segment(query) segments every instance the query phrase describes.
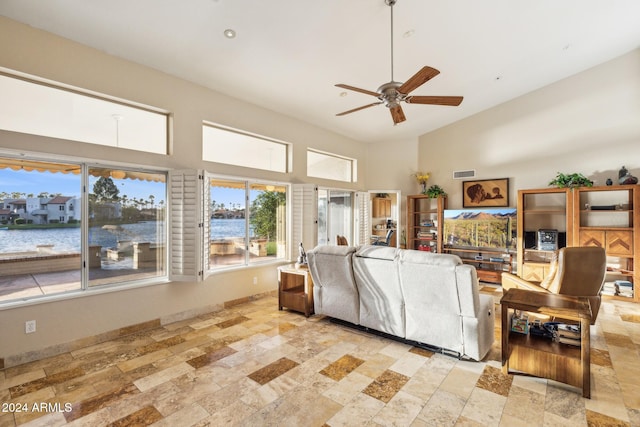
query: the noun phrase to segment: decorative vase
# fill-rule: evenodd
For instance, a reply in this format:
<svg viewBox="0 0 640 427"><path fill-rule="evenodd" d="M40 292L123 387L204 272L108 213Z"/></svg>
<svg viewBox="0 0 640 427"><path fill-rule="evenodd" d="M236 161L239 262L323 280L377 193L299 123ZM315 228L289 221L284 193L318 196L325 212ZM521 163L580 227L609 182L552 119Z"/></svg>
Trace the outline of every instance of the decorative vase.
<svg viewBox="0 0 640 427"><path fill-rule="evenodd" d="M638 178L630 174L624 165L620 170L619 173L619 180L618 180L620 185L635 184L639 183L638 182Z"/></svg>
<svg viewBox="0 0 640 427"><path fill-rule="evenodd" d="M421 184L421 188L422 188L421 194L426 195L427 193L427 184L426 182L422 182Z"/></svg>

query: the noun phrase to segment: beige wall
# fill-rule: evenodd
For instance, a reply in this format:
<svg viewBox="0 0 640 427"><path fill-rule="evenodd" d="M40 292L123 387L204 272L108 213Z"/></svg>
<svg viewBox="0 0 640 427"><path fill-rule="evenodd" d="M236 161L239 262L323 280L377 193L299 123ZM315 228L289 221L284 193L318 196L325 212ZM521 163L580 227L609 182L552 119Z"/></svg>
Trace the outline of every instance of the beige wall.
<svg viewBox="0 0 640 427"><path fill-rule="evenodd" d="M476 169L477 179L510 178L510 200L513 207L518 189L543 188L559 173L581 173L595 181L596 185L604 185L607 178L617 179L618 170L624 165L634 175L640 178L640 48L628 54L463 120L420 137L418 152L418 162L420 169L433 172L429 184L440 184L449 194L449 207L462 208L462 180L453 180L452 173L456 170Z"/></svg>
<svg viewBox="0 0 640 427"><path fill-rule="evenodd" d="M170 156L147 154L0 131L0 151L4 148L126 162L171 168L202 168L218 173L291 182L309 182L305 175L305 150L308 146L356 158L359 162L359 183L337 187L359 189L397 189L405 196L419 191L411 175L418 170L432 172L431 184L440 184L450 193L450 207L461 207L461 181L451 179L452 170L477 169L478 179L510 177L512 199L517 188L543 187L559 172L581 172L602 183L623 165L640 177L640 50L421 137L391 144L366 145L167 75L102 53L0 17L0 66L166 109L174 114L174 154ZM169 317L177 313L194 312L232 300L276 289L276 267L270 266L216 274L202 283L170 283L10 309L0 309L0 358L52 346L153 319ZM215 122L294 143L294 172L286 175L213 164L200 161L201 120ZM37 319L38 333L24 335L24 321ZM324 186L336 186L331 182L317 182ZM252 285L253 277L258 277L258 285Z"/></svg>
<svg viewBox="0 0 640 427"><path fill-rule="evenodd" d="M0 131L0 148L66 156L82 156L87 158L169 168L202 168L214 173L289 182L310 182L306 175L306 148L311 147L358 159L360 166L358 183L350 184L325 181L319 184L344 188L363 189L366 146L361 143L265 109L252 105L139 65L113 57L98 51L0 17L0 67L6 68L171 111L173 119L173 155L166 156ZM214 274L202 283L170 283L100 294L93 293L77 298L46 303L40 302L24 307L0 310L0 358L49 347L154 319L169 317L178 313L194 313L233 300L274 290L277 286L276 266L270 265ZM201 161L201 127L203 119L209 121L293 143L293 174L282 174ZM37 320L37 333L24 334L24 321ZM255 276L259 284L252 284Z"/></svg>

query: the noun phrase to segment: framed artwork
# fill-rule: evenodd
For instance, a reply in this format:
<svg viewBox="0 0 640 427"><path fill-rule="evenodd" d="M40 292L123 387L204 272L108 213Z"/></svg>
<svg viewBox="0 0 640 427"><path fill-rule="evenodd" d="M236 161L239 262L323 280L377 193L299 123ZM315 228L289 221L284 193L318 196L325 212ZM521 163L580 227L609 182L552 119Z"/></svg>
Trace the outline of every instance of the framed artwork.
<svg viewBox="0 0 640 427"><path fill-rule="evenodd" d="M484 207L505 207L509 206L509 178L504 178L500 179L463 181L463 208Z"/></svg>

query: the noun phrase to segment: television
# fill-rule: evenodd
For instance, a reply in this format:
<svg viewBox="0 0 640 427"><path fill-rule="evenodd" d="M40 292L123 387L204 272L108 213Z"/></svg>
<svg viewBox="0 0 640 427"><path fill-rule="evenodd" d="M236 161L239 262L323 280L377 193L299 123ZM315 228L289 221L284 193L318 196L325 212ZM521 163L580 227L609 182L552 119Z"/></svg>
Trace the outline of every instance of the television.
<svg viewBox="0 0 640 427"><path fill-rule="evenodd" d="M475 208L462 210L444 209L443 238L444 247L461 248L508 250L516 250L517 228L516 208Z"/></svg>

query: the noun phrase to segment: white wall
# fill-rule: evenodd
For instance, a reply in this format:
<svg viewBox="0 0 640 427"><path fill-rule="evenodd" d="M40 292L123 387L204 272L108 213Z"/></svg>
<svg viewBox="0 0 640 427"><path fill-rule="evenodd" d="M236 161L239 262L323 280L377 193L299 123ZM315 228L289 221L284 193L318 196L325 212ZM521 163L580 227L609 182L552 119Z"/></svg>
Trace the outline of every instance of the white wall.
<svg viewBox="0 0 640 427"><path fill-rule="evenodd" d="M361 166L365 164L366 145L268 110L252 105L139 65L113 57L101 52L10 20L0 16L0 66L9 69L163 109L171 113L173 121L172 155L166 156L41 137L0 130L0 153L5 149L42 153L171 168L205 169L214 173L288 182L311 182L306 176L306 148L311 147L357 159ZM170 283L101 294L90 293L79 298L0 310L0 359L31 351L58 345L123 327L184 312L195 312L230 301L274 290L277 286L276 265L215 273L203 283ZM208 121L293 143L293 173L285 174L235 167L201 161L202 120ZM360 167L359 183L352 184L327 181L320 184L356 189L364 188L364 168ZM24 321L37 320L38 332L24 335ZM253 285L253 277L258 277L258 285Z"/></svg>

